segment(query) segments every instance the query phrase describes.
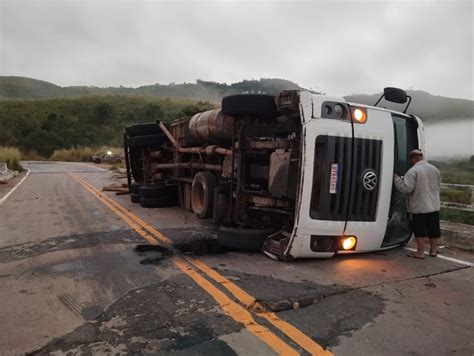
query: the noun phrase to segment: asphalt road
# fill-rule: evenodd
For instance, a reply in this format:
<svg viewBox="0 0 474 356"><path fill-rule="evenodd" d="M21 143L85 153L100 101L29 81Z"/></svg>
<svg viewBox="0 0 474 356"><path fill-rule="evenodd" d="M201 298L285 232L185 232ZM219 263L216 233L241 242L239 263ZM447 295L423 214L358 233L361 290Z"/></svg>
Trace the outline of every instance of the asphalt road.
<svg viewBox="0 0 474 356"><path fill-rule="evenodd" d="M129 197L101 192L102 186L120 182L112 173L86 164L27 162L23 165L31 170L29 176L0 206L0 355L69 353L213 355L335 354L340 355L472 355L474 351L474 286L473 269L459 263L438 258L410 259L403 248L382 252L322 260L302 260L291 263L274 262L262 254L221 251L215 245L215 227L208 221L200 220L179 208L145 209L130 202ZM470 255L458 255L455 251L453 257L472 259Z"/></svg>

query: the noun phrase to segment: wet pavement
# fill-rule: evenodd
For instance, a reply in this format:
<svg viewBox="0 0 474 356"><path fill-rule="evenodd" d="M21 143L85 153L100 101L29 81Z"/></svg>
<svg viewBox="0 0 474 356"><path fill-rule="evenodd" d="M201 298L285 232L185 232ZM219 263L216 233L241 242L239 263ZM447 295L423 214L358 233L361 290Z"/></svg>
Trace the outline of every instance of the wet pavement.
<svg viewBox="0 0 474 356"><path fill-rule="evenodd" d="M119 180L113 173L85 164L32 162L24 164L31 171L29 176L0 207L0 311L3 329L0 335L0 354L41 354L60 353L81 354L152 354L205 355L240 354L272 355L276 353L280 342L284 350L306 355L317 346L337 355L372 355L389 354L412 355L443 354L472 355L474 351L472 337L474 330L473 269L456 262L430 258L421 261L407 258L404 248L353 256L340 256L326 260L300 260L289 263L276 262L260 254L225 250L217 246L215 228L209 220L199 220L194 215L179 208L145 209L130 202L128 195L117 196L113 193L102 193L171 241L171 245L150 246L129 216L119 215L71 176L71 171L97 189ZM183 272L177 259L192 266L193 258L208 267L209 271L195 269L199 276ZM255 325L265 328L265 336L244 321L249 317L242 310L248 311ZM275 322L270 316L274 315L281 321ZM228 298L235 306L229 308Z"/></svg>

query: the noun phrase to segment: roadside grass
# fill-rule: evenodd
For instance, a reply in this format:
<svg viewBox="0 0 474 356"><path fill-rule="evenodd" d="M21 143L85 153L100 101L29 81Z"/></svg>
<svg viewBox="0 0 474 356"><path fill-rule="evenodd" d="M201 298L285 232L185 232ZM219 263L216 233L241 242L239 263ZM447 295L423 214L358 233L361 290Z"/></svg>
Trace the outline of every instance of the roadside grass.
<svg viewBox="0 0 474 356"><path fill-rule="evenodd" d="M123 150L122 148L114 147L103 146L101 147L82 147L67 149L59 149L54 151L49 160L54 161L84 162L89 162L92 155L98 155L110 151L114 154L121 154Z"/></svg>
<svg viewBox="0 0 474 356"><path fill-rule="evenodd" d="M469 159L460 159L445 161L431 161L440 170L441 174L442 182L446 183L465 184L474 185L474 155Z"/></svg>
<svg viewBox="0 0 474 356"><path fill-rule="evenodd" d="M440 219L456 223L460 223L465 224L474 225L474 212L466 211L455 209L445 208L441 208L440 215Z"/></svg>
<svg viewBox="0 0 474 356"><path fill-rule="evenodd" d="M448 202L464 204L469 205L471 204L471 192L469 191L458 189L443 189L442 187L441 192L441 201Z"/></svg>
<svg viewBox="0 0 474 356"><path fill-rule="evenodd" d="M0 146L0 162L3 162L7 164L7 166L10 170L14 170L21 171L23 170L22 166L20 165L21 155L20 151L16 148L12 147L6 147Z"/></svg>

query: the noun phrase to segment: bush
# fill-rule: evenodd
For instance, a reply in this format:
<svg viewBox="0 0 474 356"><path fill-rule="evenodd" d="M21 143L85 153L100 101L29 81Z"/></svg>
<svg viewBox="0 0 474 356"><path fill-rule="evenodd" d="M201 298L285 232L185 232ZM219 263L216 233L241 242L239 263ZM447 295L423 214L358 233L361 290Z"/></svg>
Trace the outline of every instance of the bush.
<svg viewBox="0 0 474 356"><path fill-rule="evenodd" d="M55 150L49 159L53 161L58 161L81 162L85 162L90 161L90 157L93 155L98 155L106 152L111 151L115 154L122 154L123 149L115 147L108 147L105 146L101 147L93 147L95 148L87 147L82 147L67 149L61 149Z"/></svg>
<svg viewBox="0 0 474 356"><path fill-rule="evenodd" d="M22 160L25 161L42 161L46 160L46 158L35 151L33 150L29 150L31 151L23 152L22 153Z"/></svg>
<svg viewBox="0 0 474 356"><path fill-rule="evenodd" d="M6 163L8 168L12 170L16 170L21 171L22 169L21 164L20 166L21 155L20 151L16 148L12 147L4 147L0 146L0 162Z"/></svg>

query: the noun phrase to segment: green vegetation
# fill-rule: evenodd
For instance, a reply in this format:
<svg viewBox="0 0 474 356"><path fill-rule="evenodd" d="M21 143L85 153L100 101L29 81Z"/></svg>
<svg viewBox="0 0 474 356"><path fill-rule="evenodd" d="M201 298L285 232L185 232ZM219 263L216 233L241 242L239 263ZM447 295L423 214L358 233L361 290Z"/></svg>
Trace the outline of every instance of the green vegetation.
<svg viewBox="0 0 474 356"><path fill-rule="evenodd" d="M464 184L474 185L474 155L469 159L464 159L445 161L431 161L440 170L443 183L447 183Z"/></svg>
<svg viewBox="0 0 474 356"><path fill-rule="evenodd" d="M471 201L471 193L470 191L454 189L442 189L441 192L441 201L448 202L458 203L463 204L470 205Z"/></svg>
<svg viewBox="0 0 474 356"><path fill-rule="evenodd" d="M474 225L474 212L460 210L454 209L442 208L440 212L440 219L452 222L465 224Z"/></svg>
<svg viewBox="0 0 474 356"><path fill-rule="evenodd" d="M230 84L199 80L194 83L186 83L178 84L174 83L166 84L156 84L148 85L136 88L121 87L111 87L105 88L81 86L60 87L51 83L30 78L9 76L0 77L0 97L6 98L25 99L53 98L66 97L99 95L104 96L116 95L127 96L156 96L182 98L216 102L220 102L223 97L227 95L238 94L246 92L251 93L260 93L275 94L282 90L303 89L297 84L291 81L282 79L272 79L246 80Z"/></svg>
<svg viewBox="0 0 474 356"><path fill-rule="evenodd" d="M168 121L184 115L191 115L197 112L208 110L215 107L208 102L200 102L189 100L154 97L128 96L96 96L39 100L0 100L0 145L18 147L21 151L26 153L34 151L38 155L49 158L55 150L82 147L95 147L106 146L121 147L123 139L124 127L143 122L153 122L157 120Z"/></svg>
<svg viewBox="0 0 474 356"><path fill-rule="evenodd" d="M21 164L20 166L21 155L20 151L16 148L12 147L4 147L0 146L0 162L2 162L6 163L8 168L12 170L17 170L21 171L22 169Z"/></svg>

